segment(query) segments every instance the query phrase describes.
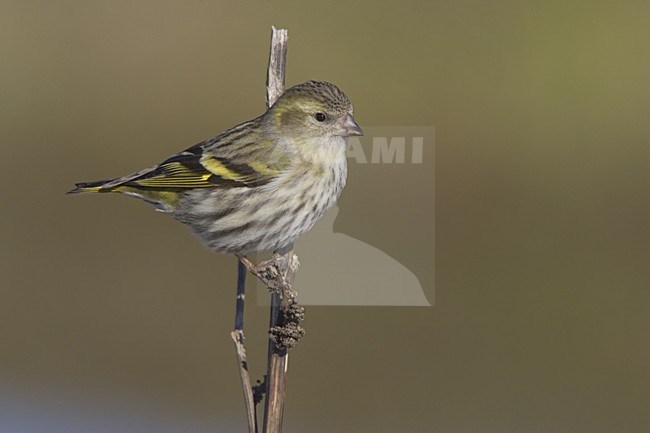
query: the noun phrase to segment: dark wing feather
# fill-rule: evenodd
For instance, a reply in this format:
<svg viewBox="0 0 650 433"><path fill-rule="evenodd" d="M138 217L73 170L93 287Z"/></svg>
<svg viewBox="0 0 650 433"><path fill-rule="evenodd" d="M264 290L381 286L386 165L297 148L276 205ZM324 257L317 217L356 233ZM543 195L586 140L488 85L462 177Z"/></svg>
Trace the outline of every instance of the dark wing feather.
<svg viewBox="0 0 650 433"><path fill-rule="evenodd" d="M278 158L274 156L272 143L256 134L255 122L259 122L258 118L235 127L218 136L195 145L169 158L158 165L109 182L101 186L101 190L107 191L120 186L127 186L139 189L152 189L181 190L191 188L219 187L223 188L260 186L269 182L286 169L290 162L287 158Z"/></svg>

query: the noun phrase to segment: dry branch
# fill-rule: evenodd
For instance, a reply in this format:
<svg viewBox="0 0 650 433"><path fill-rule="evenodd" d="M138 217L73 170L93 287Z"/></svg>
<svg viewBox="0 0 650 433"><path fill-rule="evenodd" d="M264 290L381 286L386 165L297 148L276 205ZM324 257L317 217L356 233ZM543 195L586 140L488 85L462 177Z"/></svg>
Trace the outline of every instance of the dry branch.
<svg viewBox="0 0 650 433"><path fill-rule="evenodd" d="M299 264L297 256L293 253L293 246L289 245L280 251L276 251L271 259L256 265L243 256L239 256L237 303L235 329L231 334L236 346L241 380L245 399L249 433L257 433L258 429L256 404L261 398L260 390L264 389L266 396L263 433L281 433L282 426L286 388L286 375L288 363L288 349L295 345L305 332L299 325L304 315L304 309L295 302L296 295L292 287ZM244 333L245 269L251 272L265 284L271 293L271 301L268 352L267 375L264 383L253 388L251 384L244 344ZM287 30L273 28L267 77L267 108L271 107L284 92L286 58L288 37Z"/></svg>
<svg viewBox="0 0 650 433"><path fill-rule="evenodd" d="M236 346L236 353L238 361L240 375L246 408L249 433L257 433L257 423L255 405L248 367L248 365L244 343L244 331L243 333L244 321L245 292L246 268L242 262L238 262L237 295L236 306L235 325L234 329L230 334Z"/></svg>

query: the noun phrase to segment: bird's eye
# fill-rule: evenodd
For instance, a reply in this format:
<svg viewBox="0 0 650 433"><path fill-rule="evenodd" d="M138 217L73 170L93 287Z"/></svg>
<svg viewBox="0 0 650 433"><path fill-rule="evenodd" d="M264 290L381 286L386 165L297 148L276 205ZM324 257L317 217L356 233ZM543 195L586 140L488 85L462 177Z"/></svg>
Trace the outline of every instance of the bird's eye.
<svg viewBox="0 0 650 433"><path fill-rule="evenodd" d="M324 113L318 112L316 114L315 112L314 118L319 122L323 122L326 120L326 116Z"/></svg>

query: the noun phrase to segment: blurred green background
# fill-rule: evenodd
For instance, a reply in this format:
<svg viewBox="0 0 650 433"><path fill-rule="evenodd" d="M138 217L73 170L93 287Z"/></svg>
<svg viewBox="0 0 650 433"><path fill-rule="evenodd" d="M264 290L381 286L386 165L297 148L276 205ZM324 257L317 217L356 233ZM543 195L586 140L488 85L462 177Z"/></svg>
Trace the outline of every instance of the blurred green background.
<svg viewBox="0 0 650 433"><path fill-rule="evenodd" d="M235 259L207 252L180 224L134 200L118 197L64 197L73 182L122 175L146 166L262 112L270 25L289 28L288 84L323 78L342 87L352 100L361 125L433 125L436 129L436 305L432 308L311 307L307 313L307 336L291 356L285 424L286 432L650 432L650 327L649 222L650 3L565 1L330 2L267 1L250 4L209 1L4 1L0 2L0 146L0 188L2 211L0 218L0 431L72 431L71 419L88 417L88 426L106 422L106 431L173 431L171 418L196 423L176 431L244 431L244 414L231 338ZM335 228L360 239L389 239L397 225L415 243L431 203L422 203L417 189L404 190L402 179L352 167ZM251 306L247 316L248 349L254 377L262 375L267 311ZM396 245L377 245L404 261L418 263L417 249L396 241ZM148 416L136 430L129 420ZM369 194L380 185L386 195Z"/></svg>

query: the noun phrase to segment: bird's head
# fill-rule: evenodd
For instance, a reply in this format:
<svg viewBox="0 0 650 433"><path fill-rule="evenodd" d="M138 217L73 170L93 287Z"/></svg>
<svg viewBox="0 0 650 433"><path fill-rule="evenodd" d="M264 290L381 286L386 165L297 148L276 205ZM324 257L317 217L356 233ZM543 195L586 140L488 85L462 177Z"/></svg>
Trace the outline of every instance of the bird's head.
<svg viewBox="0 0 650 433"><path fill-rule="evenodd" d="M353 115L353 108L347 96L335 85L322 81L308 81L288 89L269 110L267 114L284 135L297 139L308 139L318 137L330 138L338 136L345 137L356 135L364 135L361 129L355 121Z"/></svg>

